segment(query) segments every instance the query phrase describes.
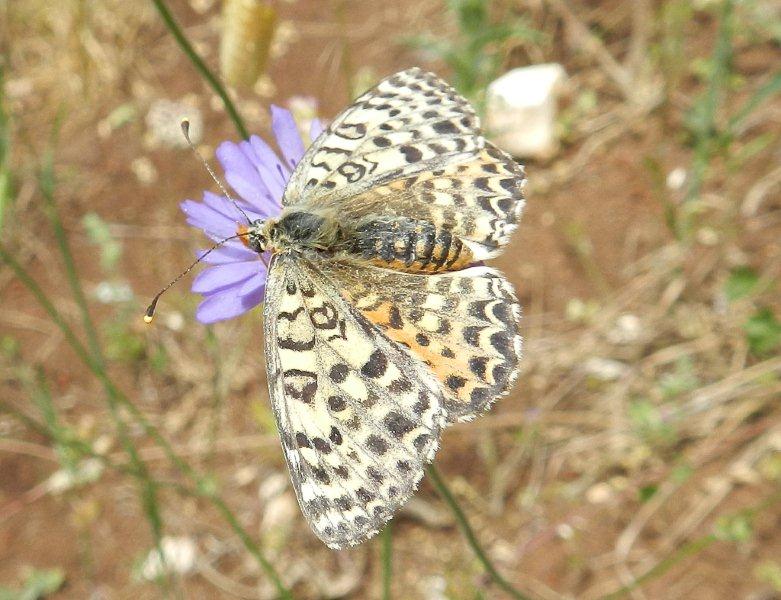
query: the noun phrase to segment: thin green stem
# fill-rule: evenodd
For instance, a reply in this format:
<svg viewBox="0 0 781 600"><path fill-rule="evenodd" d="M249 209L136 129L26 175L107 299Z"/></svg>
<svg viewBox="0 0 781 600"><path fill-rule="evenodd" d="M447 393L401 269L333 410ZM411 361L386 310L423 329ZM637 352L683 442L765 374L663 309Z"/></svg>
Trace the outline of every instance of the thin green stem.
<svg viewBox="0 0 781 600"><path fill-rule="evenodd" d="M284 585L273 567L262 554L259 548L242 527L224 502L210 488L207 482L175 454L169 445L150 424L150 431L155 440L162 446L169 459L195 482L198 489L207 497L223 516L242 541L245 547L258 561L277 589L281 598L292 598L291 593ZM152 0L167 27L182 50L188 57L201 75L222 100L240 136L246 140L250 135L239 113L219 79L212 73L191 45L163 0Z"/></svg>
<svg viewBox="0 0 781 600"><path fill-rule="evenodd" d="M55 234L56 241L65 266L66 277L79 310L83 327L86 333L89 351L97 369L105 373L105 361L96 328L90 315L87 300L82 287L70 247L54 197L56 182L52 149L45 153L39 178L39 185L44 201L44 207ZM119 411L119 402L113 386L107 386L103 377L102 382L106 395L110 412L118 433L123 448L127 453L133 466L138 471L141 490L140 498L151 528L155 545L163 561L164 557L161 546L163 523L156 495L155 485L128 434L126 424ZM57 127L53 135L56 139Z"/></svg>
<svg viewBox="0 0 781 600"><path fill-rule="evenodd" d="M382 575L382 592L381 596L382 600L391 600L392 564L392 522L389 522L386 526L381 535L381 553Z"/></svg>
<svg viewBox="0 0 781 600"><path fill-rule="evenodd" d="M41 172L39 174L39 187L44 199L44 209L54 231L56 241L65 266L65 272L75 300L80 312L82 323L87 335L88 346L98 364L105 368L105 363L97 332L89 312L87 300L80 282L75 263L56 203L54 196L54 192L56 184L52 151L48 150L44 155Z"/></svg>
<svg viewBox="0 0 781 600"><path fill-rule="evenodd" d="M194 49L186 37L163 0L152 0L167 27L182 50L187 56L201 75L222 100L228 113L243 140L249 138L249 134L235 106L219 80L210 70Z"/></svg>
<svg viewBox="0 0 781 600"><path fill-rule="evenodd" d="M723 0L721 8L718 30L710 66L711 70L707 89L694 108L695 112L694 132L695 138L695 150L692 167L691 181L686 194L686 201L695 199L699 194L709 165L716 148L719 135L716 122L717 109L727 87L732 56L733 20L733 0Z"/></svg>
<svg viewBox="0 0 781 600"><path fill-rule="evenodd" d="M219 511L242 541L248 551L253 555L277 589L280 598L292 599L291 593L283 584L275 569L262 554L258 546L242 528L231 511L216 494L207 480L176 454L169 443L130 400L116 387L104 370L89 353L38 284L29 274L0 243L0 259L12 269L17 277L28 289L62 333L78 357L121 405L135 418L142 428L163 450L169 460L185 475L192 480L201 495L209 500Z"/></svg>
<svg viewBox="0 0 781 600"><path fill-rule="evenodd" d="M511 597L517 600L529 600L526 596L509 583L497 570L480 544L463 511L440 475L433 463L427 467L428 475L432 483L453 514L468 544L492 580Z"/></svg>

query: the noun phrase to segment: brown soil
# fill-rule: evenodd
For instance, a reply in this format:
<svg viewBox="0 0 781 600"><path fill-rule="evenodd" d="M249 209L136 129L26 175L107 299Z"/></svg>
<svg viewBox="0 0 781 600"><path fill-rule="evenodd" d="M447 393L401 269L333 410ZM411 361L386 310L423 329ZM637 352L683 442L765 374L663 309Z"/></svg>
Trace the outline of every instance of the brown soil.
<svg viewBox="0 0 781 600"><path fill-rule="evenodd" d="M615 442L610 424L614 409L653 392L633 384L617 401L612 386L577 375L593 339L594 355L604 349L607 314L628 312L669 325L680 303L658 316L671 282L684 273L682 321L701 308L718 341L697 374L703 387L760 361L747 357L739 328L712 317L712 293L739 255L760 272L779 275L778 198L763 205L764 216L743 219L735 208L747 190L778 164L778 100L762 112L769 143L739 169L708 182L703 224L719 233L717 244L693 244L665 279L622 306L618 300L647 274L637 263L674 240L664 221L664 201L647 161L656 160L665 172L689 165L691 153L683 142L680 117L698 88L691 81L666 105L636 118L621 118L624 100L592 59L567 37L555 11L536 6L530 17L551 36L535 60L562 60L577 87L596 91L599 106L581 120L616 114L615 134L588 150L588 141L603 133L574 134L551 163L527 165L531 186L523 223L506 253L494 263L513 281L524 307L527 366L515 389L484 418L448 431L437 461L498 568L533 598L595 597L619 588L665 557L711 531L716 520L778 494L778 480L762 476L756 461L738 473L742 454L777 425L780 413L757 400L757 410L713 421L721 444L685 426L672 445ZM101 21L105 11L85 16L67 2L52 18L72 18L70 31L42 24L33 2L7 25L25 53L12 47L8 80L33 92L11 96L18 200L1 236L73 324L80 318L35 183L36 157L43 154L60 105L64 114L56 154L58 204L81 277L88 292L105 277L81 221L86 213L96 212L124 244L119 275L130 283L140 306L204 243L184 222L177 203L214 186L189 151L146 147L144 115L152 99L192 96L204 115L204 147L237 137L230 122L149 7L112 7L127 29ZM139 358L111 363L110 372L120 387L197 469L210 473L237 519L261 544L300 597L378 598L380 586L379 543L372 542L338 556L325 549L309 532L293 502L290 488L258 499L260 489L286 473L275 433L262 425L269 417L257 313L207 331L192 318L195 302L183 284L159 310L184 315L184 328L129 326L129 335L145 342ZM192 537L208 567L159 587L133 575L154 544L134 477L109 470L94 483L58 495L45 492L44 481L60 467L53 442L0 411L0 585L19 585L26 567L64 569L66 582L55 598L268 597L268 583L219 514L208 504L161 486L158 493L166 535ZM237 100L252 132L269 134L262 107L300 94L316 97L323 116L332 116L351 99L346 74L368 69L373 80L416 63L449 76L446 66L403 46L401 36L434 31L445 37L453 31L438 1L374 2L301 0L277 3L285 29L295 35L268 69L275 91L267 98L243 92ZM20 282L0 270L0 331L20 342L20 356L2 358L2 395L13 410L41 421L24 381L33 365L43 365L60 419L86 440L109 439L111 457L125 461L101 388ZM432 598L441 578L451 598L503 597L481 570L430 484L423 483L418 509L402 513L394 525L394 598ZM770 598L781 593L756 574L762 564L781 566L781 509L777 501L754 518L752 535L740 543L718 541L642 587L646 598ZM623 564L613 553L628 523L648 505L638 501L639 489L654 484L665 494L676 462L694 464L692 476L645 523ZM595 28L609 29L606 46L622 58L630 30L625 4L608 1L576 4L574 11ZM218 31L215 6L201 15L182 0L171 7L211 66L217 64ZM778 46L744 42L735 55L740 75L753 85L779 64ZM648 332L644 343L616 350L613 356L634 365L666 347L688 342L671 330ZM129 431L157 480L184 481L137 426ZM706 56L713 44L713 18L700 15L690 42L692 56ZM136 118L103 139L98 123L124 103L136 108ZM578 322L565 317L574 299L597 302L599 315ZM150 160L158 175L151 185L141 183L131 167L140 157ZM91 302L92 315L101 325L120 318L113 307ZM703 508L726 476L730 490L709 511ZM169 359L162 371L150 367L152 353L163 347ZM536 51L521 48L508 63L529 61ZM105 65L97 57L105 46L115 58ZM50 63L29 68L39 51ZM206 439L208 451L192 450ZM276 517L282 529L266 527Z"/></svg>

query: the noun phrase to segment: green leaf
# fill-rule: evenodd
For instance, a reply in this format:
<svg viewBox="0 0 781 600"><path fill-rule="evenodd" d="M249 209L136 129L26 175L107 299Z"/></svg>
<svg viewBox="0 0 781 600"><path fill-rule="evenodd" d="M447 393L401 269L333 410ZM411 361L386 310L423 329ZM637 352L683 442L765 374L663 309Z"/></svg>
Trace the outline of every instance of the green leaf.
<svg viewBox="0 0 781 600"><path fill-rule="evenodd" d="M779 71L750 97L741 108L730 120L728 127L729 130L734 132L750 114L763 103L770 99L781 91L781 71Z"/></svg>
<svg viewBox="0 0 781 600"><path fill-rule="evenodd" d="M764 356L769 354L775 350L781 343L781 325L770 308L761 308L744 323L743 327L749 346L750 351L757 356Z"/></svg>
<svg viewBox="0 0 781 600"><path fill-rule="evenodd" d="M13 185L13 180L10 163L11 129L8 114L5 108L4 83L4 72L0 64L0 231L7 219L9 209L14 198Z"/></svg>
<svg viewBox="0 0 781 600"><path fill-rule="evenodd" d="M719 518L715 526L715 535L722 540L740 543L749 541L752 537L754 532L750 518L744 514L737 514L739 515L723 516Z"/></svg>
<svg viewBox="0 0 781 600"><path fill-rule="evenodd" d="M641 503L644 503L651 499L658 491L658 486L655 484L650 484L640 488L638 491L638 496Z"/></svg>
<svg viewBox="0 0 781 600"><path fill-rule="evenodd" d="M686 463L681 463L676 465L672 471L670 476L672 480L676 483L681 484L688 480L693 474L694 470L692 466Z"/></svg>
<svg viewBox="0 0 781 600"><path fill-rule="evenodd" d="M747 296L752 293L755 289L759 280L758 276L750 267L742 266L732 270L730 275L724 286L724 292L728 300L731 302Z"/></svg>

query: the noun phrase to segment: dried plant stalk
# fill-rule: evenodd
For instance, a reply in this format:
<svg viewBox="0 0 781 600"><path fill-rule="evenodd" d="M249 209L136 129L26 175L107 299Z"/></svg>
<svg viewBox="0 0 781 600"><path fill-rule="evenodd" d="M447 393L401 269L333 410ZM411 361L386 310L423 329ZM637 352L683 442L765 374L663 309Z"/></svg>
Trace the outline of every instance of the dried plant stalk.
<svg viewBox="0 0 781 600"><path fill-rule="evenodd" d="M264 70L267 62L277 20L276 10L269 3L256 0L225 0L223 7L223 18L220 57L221 74L228 84L241 87L252 87Z"/></svg>

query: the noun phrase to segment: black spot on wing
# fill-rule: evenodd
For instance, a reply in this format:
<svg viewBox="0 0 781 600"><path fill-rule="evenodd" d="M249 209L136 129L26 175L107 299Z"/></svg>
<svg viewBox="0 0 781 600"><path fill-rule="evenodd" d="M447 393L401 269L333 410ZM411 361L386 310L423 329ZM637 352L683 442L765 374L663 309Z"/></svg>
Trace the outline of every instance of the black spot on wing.
<svg viewBox="0 0 781 600"><path fill-rule="evenodd" d="M341 363L332 366L329 373L329 377L336 383L342 383L346 378L348 374L349 370L348 365Z"/></svg>
<svg viewBox="0 0 781 600"><path fill-rule="evenodd" d="M370 434L367 439L367 447L375 453L379 455L385 454L387 452L389 445L384 439L380 437L375 434Z"/></svg>
<svg viewBox="0 0 781 600"><path fill-rule="evenodd" d="M372 378L381 378L385 373L388 366L388 361L386 356L381 350L377 349L372 354L367 362L361 367L361 372L364 376Z"/></svg>
<svg viewBox="0 0 781 600"><path fill-rule="evenodd" d="M343 411L346 407L346 401L340 396L333 395L328 398L328 405L330 409L334 412L339 412Z"/></svg>
<svg viewBox="0 0 781 600"><path fill-rule="evenodd" d="M416 426L414 422L403 415L395 411L390 411L384 420L385 425L389 432L397 439L402 439L405 434L413 430Z"/></svg>
<svg viewBox="0 0 781 600"><path fill-rule="evenodd" d="M419 162L423 156L421 151L417 148L413 146L407 145L399 147L399 151L404 155L405 160L409 163Z"/></svg>
<svg viewBox="0 0 781 600"><path fill-rule="evenodd" d="M438 133L443 135L452 134L458 134L459 130L457 126L451 121L443 120L433 124L433 129Z"/></svg>

